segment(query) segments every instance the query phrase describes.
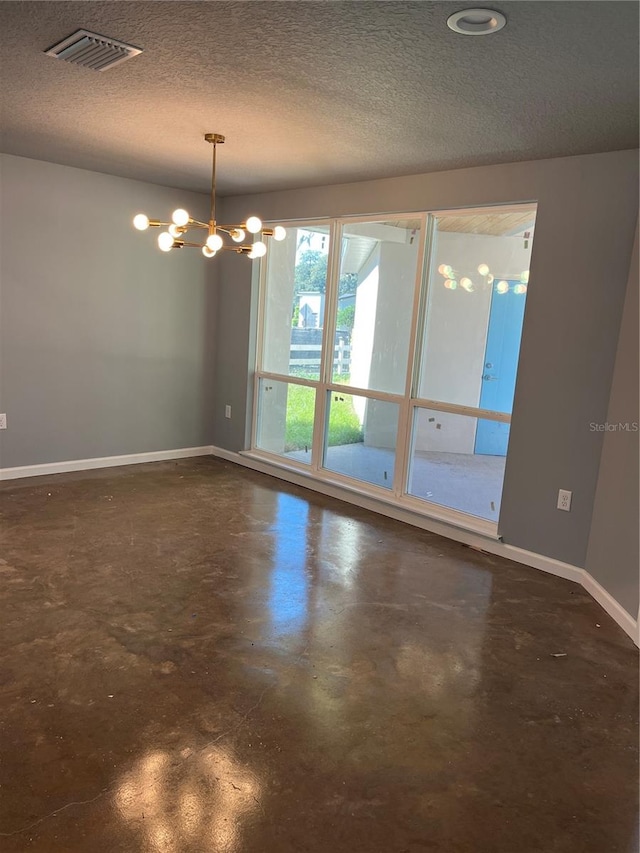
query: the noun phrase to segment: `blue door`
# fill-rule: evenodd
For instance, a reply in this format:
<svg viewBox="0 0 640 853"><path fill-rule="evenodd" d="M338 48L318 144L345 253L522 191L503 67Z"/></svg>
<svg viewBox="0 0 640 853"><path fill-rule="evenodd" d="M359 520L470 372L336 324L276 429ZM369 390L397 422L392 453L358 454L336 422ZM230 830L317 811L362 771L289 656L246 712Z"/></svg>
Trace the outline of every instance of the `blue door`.
<svg viewBox="0 0 640 853"><path fill-rule="evenodd" d="M514 394L518 360L525 305L525 294L514 293L513 288L521 282L509 280L509 290L505 293L498 293L494 288L490 310L480 401L480 407L488 410L511 413ZM509 425L493 421L478 421L476 435L475 454L506 456L509 432Z"/></svg>

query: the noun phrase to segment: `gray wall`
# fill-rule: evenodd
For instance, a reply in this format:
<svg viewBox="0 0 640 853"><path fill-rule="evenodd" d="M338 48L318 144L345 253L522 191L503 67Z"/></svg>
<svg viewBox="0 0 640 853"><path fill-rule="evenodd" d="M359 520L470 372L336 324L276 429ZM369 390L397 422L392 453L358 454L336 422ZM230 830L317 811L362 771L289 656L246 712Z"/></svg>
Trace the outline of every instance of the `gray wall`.
<svg viewBox="0 0 640 853"><path fill-rule="evenodd" d="M590 430L589 423L606 420L614 362L637 214L638 154L636 150L470 169L224 199L224 219L237 222L253 210L269 221L329 216L447 208L537 200L538 210L525 322L500 525L505 542L582 567L585 563L603 436ZM245 412L247 401L247 365L250 360L252 291L249 271L237 266L219 281L220 310L217 334L217 377L224 376L225 389L237 415ZM246 439L244 420L224 421L218 405L214 422L214 443L231 450L243 449ZM558 488L574 490L572 511L567 514L556 509Z"/></svg>
<svg viewBox="0 0 640 853"><path fill-rule="evenodd" d="M230 253L215 259L221 261L217 267L218 279L216 287L218 300L218 315L217 326L213 334L216 350L214 381L216 400L213 419L214 444L220 447L238 451L250 445L250 424L248 415L253 394L255 354L255 335L258 301L258 276L259 264L246 258ZM225 418L225 404L232 405L232 419ZM219 215L220 221L227 221L223 210ZM218 341L217 334L222 334L224 339L222 343Z"/></svg>
<svg viewBox="0 0 640 853"><path fill-rule="evenodd" d="M8 414L8 429L0 433L0 467L7 467L205 445L212 442L213 369L215 313L214 261L208 261L195 249L161 253L154 244L158 231L136 232L130 222L136 212L168 217L176 206L188 206L201 217L207 212L207 197L15 156L3 155L0 161L2 218L0 268L1 323L0 332L0 411Z"/></svg>
<svg viewBox="0 0 640 853"><path fill-rule="evenodd" d="M640 513L638 480L639 460L639 432L605 431L587 555L586 568L635 619L639 604L638 575L640 561L638 531ZM639 371L638 367L639 265L638 233L637 231L630 271L607 418L608 425L639 424Z"/></svg>

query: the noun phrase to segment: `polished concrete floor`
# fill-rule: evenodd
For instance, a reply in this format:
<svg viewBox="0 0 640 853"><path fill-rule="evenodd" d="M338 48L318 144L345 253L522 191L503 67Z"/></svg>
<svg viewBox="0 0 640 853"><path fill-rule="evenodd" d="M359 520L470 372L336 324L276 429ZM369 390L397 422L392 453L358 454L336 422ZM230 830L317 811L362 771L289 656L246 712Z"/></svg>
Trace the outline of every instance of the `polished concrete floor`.
<svg viewBox="0 0 640 853"><path fill-rule="evenodd" d="M1 485L2 512L0 658L0 850L75 853L518 853L630 853L637 850L637 653L630 641L585 592L572 584L212 458L45 477Z"/></svg>

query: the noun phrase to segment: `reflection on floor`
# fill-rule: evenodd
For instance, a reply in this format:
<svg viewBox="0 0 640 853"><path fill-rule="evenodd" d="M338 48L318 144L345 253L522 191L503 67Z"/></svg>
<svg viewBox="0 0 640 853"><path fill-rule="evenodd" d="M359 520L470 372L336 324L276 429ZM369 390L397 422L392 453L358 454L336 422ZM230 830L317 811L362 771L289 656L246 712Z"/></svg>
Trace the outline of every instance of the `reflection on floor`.
<svg viewBox="0 0 640 853"><path fill-rule="evenodd" d="M496 522L499 514L506 457L442 452L415 453L409 489L410 494L437 504ZM390 450L367 446L363 442L329 447L325 465L330 470L390 489L393 483L394 453ZM309 463L311 452L297 451L286 454L290 458Z"/></svg>
<svg viewBox="0 0 640 853"><path fill-rule="evenodd" d="M210 457L37 478L0 484L2 543L0 566L0 848L3 853L370 853L598 853L635 850L638 805L637 654L631 642L584 591L570 582L475 551L428 533Z"/></svg>

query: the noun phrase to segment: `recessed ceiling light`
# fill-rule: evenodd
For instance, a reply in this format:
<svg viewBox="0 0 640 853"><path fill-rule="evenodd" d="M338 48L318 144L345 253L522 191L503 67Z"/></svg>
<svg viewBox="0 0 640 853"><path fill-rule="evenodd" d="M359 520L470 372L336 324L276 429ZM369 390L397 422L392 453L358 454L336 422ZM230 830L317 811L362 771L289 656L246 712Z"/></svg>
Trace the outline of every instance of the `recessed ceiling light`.
<svg viewBox="0 0 640 853"><path fill-rule="evenodd" d="M475 8L460 11L453 14L447 19L447 24L450 29L460 34L476 36L485 35L496 32L502 29L507 24L506 17L501 13L491 9Z"/></svg>

